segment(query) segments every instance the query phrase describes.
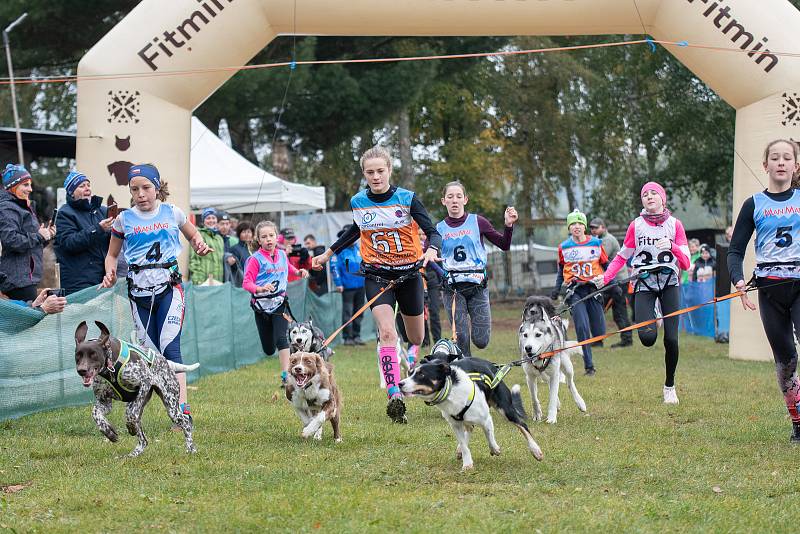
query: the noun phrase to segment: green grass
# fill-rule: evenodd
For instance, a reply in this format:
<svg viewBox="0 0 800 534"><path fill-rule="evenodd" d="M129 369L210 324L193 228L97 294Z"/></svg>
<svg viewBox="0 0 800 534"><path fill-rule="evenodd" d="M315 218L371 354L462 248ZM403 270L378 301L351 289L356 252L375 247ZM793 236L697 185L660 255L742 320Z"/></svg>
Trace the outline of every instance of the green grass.
<svg viewBox="0 0 800 534"><path fill-rule="evenodd" d="M195 413L197 455L184 454L182 435L171 432L163 408L153 401L143 419L151 443L140 458L126 459L136 440L124 433L121 404L116 404L111 416L122 437L118 444L109 444L94 427L88 407L62 409L0 424L0 485L29 484L24 490L0 496L0 530L33 531L129 531L147 529L178 531L436 531L443 528L475 532L498 531L676 531L753 532L794 530L799 473L795 456L800 450L789 445L790 424L775 382L773 364L730 361L726 345L682 335L677 382L681 405L672 408L662 405L663 347L645 349L637 342L628 350L596 349L597 376L588 378L579 373L577 385L588 405L589 416L581 415L563 387L561 393L562 407L557 425L532 424L532 432L546 455L543 462L534 461L517 430L495 412L495 424L503 455L491 458L482 432L473 434L474 471L461 474L452 433L436 409L411 399L408 426L390 425L385 415L385 394L378 389L374 349L339 348L335 357L337 379L344 396L343 443L334 445L328 424L322 443L301 440L300 423L277 388L279 369L275 360L198 381L189 396ZM497 362L515 359L517 309L495 309L496 326L490 349L481 354ZM530 402L520 369L513 370L505 383L521 383L529 412Z"/></svg>

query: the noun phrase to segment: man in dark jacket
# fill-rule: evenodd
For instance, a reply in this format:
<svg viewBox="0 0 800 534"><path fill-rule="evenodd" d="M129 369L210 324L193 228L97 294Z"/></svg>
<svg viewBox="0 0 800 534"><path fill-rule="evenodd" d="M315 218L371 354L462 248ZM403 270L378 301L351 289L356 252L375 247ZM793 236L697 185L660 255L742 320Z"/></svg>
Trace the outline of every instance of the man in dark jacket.
<svg viewBox="0 0 800 534"><path fill-rule="evenodd" d="M328 279L327 268L323 265L321 270L309 270L309 287L315 294L320 296L328 293ZM310 258L323 254L327 248L317 244L314 234L309 234L304 237L304 247L308 250Z"/></svg>
<svg viewBox="0 0 800 534"><path fill-rule="evenodd" d="M9 164L3 172L2 179L4 190L0 190L0 241L3 245L1 271L6 277L0 288L1 291L14 300L33 301L37 295L36 285L41 281L43 270L43 246L54 237L55 229L40 224L35 214L35 207L29 198L32 188L32 178L23 166Z"/></svg>
<svg viewBox="0 0 800 534"><path fill-rule="evenodd" d="M110 230L114 219L107 216L107 207L101 206L102 197L92 195L91 182L83 173L73 171L69 173L64 183L64 187L67 193L67 202L58 212L56 218L57 233L55 243L55 252L60 265L61 285L68 295L83 289L100 284L105 273L104 261L108 250L110 239Z"/></svg>

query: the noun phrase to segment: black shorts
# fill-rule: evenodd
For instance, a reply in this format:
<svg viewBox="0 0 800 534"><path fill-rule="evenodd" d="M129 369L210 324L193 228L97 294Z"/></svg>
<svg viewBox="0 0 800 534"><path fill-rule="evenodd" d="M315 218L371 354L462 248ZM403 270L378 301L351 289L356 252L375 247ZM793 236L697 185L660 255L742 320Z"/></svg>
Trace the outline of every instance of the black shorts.
<svg viewBox="0 0 800 534"><path fill-rule="evenodd" d="M424 310L424 291L422 278L419 271L412 276L394 287L385 291L370 306L370 310L379 305L386 304L394 308L396 302L402 315L413 316L421 315ZM394 273L383 270L377 277L367 276L365 280L365 289L367 301L371 299L387 286L389 280L397 279L406 273Z"/></svg>

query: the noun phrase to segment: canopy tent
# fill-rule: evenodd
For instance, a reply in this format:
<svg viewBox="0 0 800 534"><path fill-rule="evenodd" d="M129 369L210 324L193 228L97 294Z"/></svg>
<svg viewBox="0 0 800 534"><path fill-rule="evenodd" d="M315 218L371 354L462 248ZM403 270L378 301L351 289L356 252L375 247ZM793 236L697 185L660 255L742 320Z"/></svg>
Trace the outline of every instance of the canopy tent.
<svg viewBox="0 0 800 534"><path fill-rule="evenodd" d="M211 206L233 213L274 212L317 210L324 210L326 206L325 187L314 187L285 181L260 168L244 158L203 125L199 119L192 117L191 133L190 184L190 205L193 210Z"/></svg>

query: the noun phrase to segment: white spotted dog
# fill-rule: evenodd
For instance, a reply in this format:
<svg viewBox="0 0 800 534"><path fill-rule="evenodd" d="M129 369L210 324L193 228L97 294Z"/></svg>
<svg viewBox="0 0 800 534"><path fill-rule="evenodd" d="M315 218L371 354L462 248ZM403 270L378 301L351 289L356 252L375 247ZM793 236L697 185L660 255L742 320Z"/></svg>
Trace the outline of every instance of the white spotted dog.
<svg viewBox="0 0 800 534"><path fill-rule="evenodd" d="M296 352L290 356L289 365L289 372L285 390L287 398L292 404L303 425L302 437L306 439L312 437L317 440L322 440L323 426L327 419L331 422L336 443L341 442L340 421L342 402L341 396L333 375L333 365L325 361L318 353L302 352Z"/></svg>
<svg viewBox="0 0 800 534"><path fill-rule="evenodd" d="M586 404L578 391L574 381L574 371L571 359L571 354L581 354L581 350L574 341L565 341L568 321L555 314L555 308L550 298L534 296L527 299L523 315L523 320L519 330L519 345L521 357L524 361L522 366L525 373L533 405L535 421L542 421L542 410L538 397L537 383L539 379L548 382L549 392L547 423L554 424L557 420L557 412L560 406L558 393L560 381L565 381L580 411L587 412ZM567 348L550 357L540 358L541 354L563 348Z"/></svg>
<svg viewBox="0 0 800 534"><path fill-rule="evenodd" d="M142 413L153 392L160 397L171 419L184 433L187 452L196 452L192 437L193 424L190 418L181 412L179 400L180 387L175 372L186 372L199 368L199 363L185 365L166 360L160 353L114 338L103 323L96 321L101 333L100 339L86 340L88 328L86 322L81 322L75 332L75 348L76 371L82 377L84 387L92 387L96 399L92 412L93 419L100 430L112 443L118 441L118 435L112 424L106 418L111 411L113 400L118 400L126 403L126 426L130 434L138 437L138 444L128 456L135 457L142 453L148 443L141 424Z"/></svg>
<svg viewBox="0 0 800 534"><path fill-rule="evenodd" d="M533 438L527 425L519 385L514 385L511 390L501 381L495 381L497 367L488 361L473 357L453 361L437 360L421 363L417 366L409 377L401 381L399 386L404 395L420 397L429 405L436 406L454 431L457 442L456 457L462 460L462 470L473 469L473 460L469 446L470 435L475 426L482 428L488 442L491 455L500 455L500 448L495 439L493 421L489 407L494 407L519 429L526 441L530 451L537 460L543 460L542 450Z"/></svg>
<svg viewBox="0 0 800 534"><path fill-rule="evenodd" d="M301 352L311 352L320 354L325 361L329 361L334 351L324 344L325 337L322 331L314 325L310 317L307 321L299 323L293 321L289 326L288 333L288 337L290 344L290 353Z"/></svg>

